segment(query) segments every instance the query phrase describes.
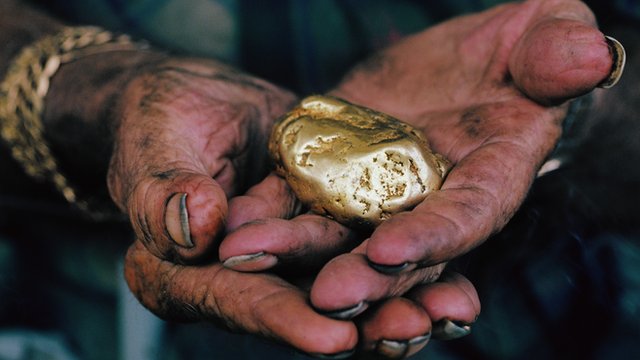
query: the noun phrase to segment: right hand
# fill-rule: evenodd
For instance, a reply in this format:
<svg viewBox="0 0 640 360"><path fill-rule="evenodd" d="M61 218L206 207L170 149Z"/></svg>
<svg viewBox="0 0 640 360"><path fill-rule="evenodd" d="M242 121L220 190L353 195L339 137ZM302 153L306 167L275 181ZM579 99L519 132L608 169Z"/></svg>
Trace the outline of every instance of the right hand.
<svg viewBox="0 0 640 360"><path fill-rule="evenodd" d="M198 262L217 248L216 243L224 233L229 200L266 175L269 165L266 144L273 119L285 112L295 99L293 95L268 83L245 75L212 61L200 60L167 60L133 79L122 94L113 153L109 169L108 184L113 199L124 212L128 213L137 238L151 253L160 258L180 263ZM187 222L182 227L180 213L186 214ZM285 205L294 206L287 196ZM179 203L183 196L185 201L183 208Z"/></svg>

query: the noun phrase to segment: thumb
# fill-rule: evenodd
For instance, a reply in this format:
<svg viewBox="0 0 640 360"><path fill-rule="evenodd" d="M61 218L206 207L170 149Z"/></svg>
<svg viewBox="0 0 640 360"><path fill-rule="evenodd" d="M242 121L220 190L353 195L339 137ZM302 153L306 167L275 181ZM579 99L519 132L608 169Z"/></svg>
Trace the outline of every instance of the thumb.
<svg viewBox="0 0 640 360"><path fill-rule="evenodd" d="M530 98L542 104L558 104L568 99L582 95L590 91L607 79L614 70L615 61L612 48L604 35L593 26L581 21L566 19L553 18L540 21L524 34L516 44L509 58L509 70L517 87Z"/></svg>
<svg viewBox="0 0 640 360"><path fill-rule="evenodd" d="M223 231L228 209L225 193L218 183L208 175L190 171L176 170L150 176L139 182L127 198L126 205L135 234L150 252L159 258L177 263L192 263L211 253L218 237Z"/></svg>

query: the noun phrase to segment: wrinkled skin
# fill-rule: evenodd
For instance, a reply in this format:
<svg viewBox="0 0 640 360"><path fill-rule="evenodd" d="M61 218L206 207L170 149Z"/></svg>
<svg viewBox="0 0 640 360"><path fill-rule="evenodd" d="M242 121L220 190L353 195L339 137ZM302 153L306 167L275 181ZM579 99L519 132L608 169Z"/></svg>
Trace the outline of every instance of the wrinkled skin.
<svg viewBox="0 0 640 360"><path fill-rule="evenodd" d="M455 163L440 191L433 194L411 211L396 215L383 223L355 251L332 260L318 275L311 292L312 303L320 309L329 310L347 308L362 301L370 302L401 293L423 279L430 266L445 262L467 252L501 229L522 202L540 166L553 148L561 133L561 122L568 106L564 101L590 91L610 74L612 59L603 35L595 29L595 19L588 8L579 1L532 1L519 4L507 4L482 13L454 19L410 37L382 52L355 69L332 93L352 101L390 114L423 130L435 150ZM238 231L225 240L220 249L221 258L262 251L284 258L288 253L304 253L304 247L283 250L268 234L269 223L252 225L253 241L249 241ZM391 267L406 264L405 270L396 275L394 281L366 266L358 266L367 262Z"/></svg>
<svg viewBox="0 0 640 360"><path fill-rule="evenodd" d="M271 174L244 193L243 184L251 184L265 175L266 138L272 121L294 103L294 97L282 90L211 63L189 60L171 61L131 82L124 94L116 147L110 170L109 183L113 199L129 214L138 238L126 257L126 278L132 290L145 306L165 318L218 320L230 327L276 339L309 353L335 354L356 348L388 357L402 357L416 351L425 344L394 355L379 346L381 339L404 341L429 333L433 325L446 318L471 324L481 309L473 286L460 275L449 275L436 282L447 261L474 248L506 223L524 198L538 168L559 138L566 100L589 91L610 74L611 57L603 36L596 30L592 13L579 1L559 0L508 5L470 16L458 18L421 32L387 49L355 69L332 93L354 102L388 113L421 128L435 149L456 164L441 189L411 211L394 216L376 229L367 240L329 219L301 212L298 204L283 180ZM179 246L170 239L165 219L167 199L179 192L186 192L190 229L194 244L191 248ZM333 320L316 312L349 308L363 301L367 304L377 303L352 321ZM221 239L219 258L223 261L264 251L265 255L233 263L234 270L259 271L281 266L280 274L235 272L215 260L215 249ZM307 267L310 275L324 264L308 293L304 285L315 279L294 279L300 288L287 281L286 269ZM389 275L374 270L368 263L391 266L409 263L404 271Z"/></svg>
<svg viewBox="0 0 640 360"><path fill-rule="evenodd" d="M258 186L283 202L269 202L272 208L241 204L257 190L252 188L243 198L233 198L242 183L257 180L244 178L266 173L266 152L262 152L271 120L293 102L293 96L264 82L242 75L213 62L186 60L161 62L152 72L132 82L124 95L126 99L109 179L113 196L127 206L138 238L126 257L126 278L133 292L143 304L162 317L179 320L212 320L235 330L256 333L287 343L305 352L329 354L353 350L359 342L373 349L377 341L385 337L407 339L430 333L431 321L426 309L430 306L436 308L435 317L454 317L470 323L478 315L479 305L475 291L467 280L458 275L437 284L447 285L452 298L461 298L463 305L448 306L446 296L415 294L415 301L392 299L358 323L333 320L316 312L308 303L308 292L275 275L242 273L224 268L208 249L215 248L219 236L232 226L228 213L238 211L256 217L290 217L299 212L299 207L283 180L272 174ZM194 248L178 247L169 237L164 220L168 198L175 192L187 192ZM332 238L333 242L322 249L325 259L348 248L356 237L346 228L326 218L311 216L320 235ZM386 314L400 314L399 320L413 319L413 325L399 331L389 327ZM252 173L242 174L234 171L245 168L254 169ZM296 222L282 220L284 229ZM192 126L185 126L174 119L191 122ZM368 329L360 338L358 328ZM294 243L296 234L292 233L290 243ZM232 198L227 208L227 197Z"/></svg>

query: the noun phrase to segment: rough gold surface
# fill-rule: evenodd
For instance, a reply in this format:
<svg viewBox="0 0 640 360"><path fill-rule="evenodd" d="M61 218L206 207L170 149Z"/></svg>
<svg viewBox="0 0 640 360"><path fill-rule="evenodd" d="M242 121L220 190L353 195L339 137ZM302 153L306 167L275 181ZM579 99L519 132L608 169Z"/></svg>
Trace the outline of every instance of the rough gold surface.
<svg viewBox="0 0 640 360"><path fill-rule="evenodd" d="M439 189L449 163L441 156L433 153L420 132L409 125L387 115L329 96L312 96L305 99L277 123L272 132L269 148L277 166L277 172L286 179L298 198L317 213L329 216L346 225L366 228L375 226L395 213L412 208L426 197L429 192Z"/></svg>

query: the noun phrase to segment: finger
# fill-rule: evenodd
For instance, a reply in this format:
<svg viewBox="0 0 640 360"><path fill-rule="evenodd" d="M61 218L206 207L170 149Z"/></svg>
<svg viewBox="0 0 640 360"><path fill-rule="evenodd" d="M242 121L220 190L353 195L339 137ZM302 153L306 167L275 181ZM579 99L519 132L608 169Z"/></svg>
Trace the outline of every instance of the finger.
<svg viewBox="0 0 640 360"><path fill-rule="evenodd" d="M602 33L597 30L593 15L586 5L578 1L564 1L562 2L543 2L533 17L528 28L515 45L509 59L509 70L517 87L531 98L543 104L557 104L567 99L576 97L592 90L606 79L612 71L614 60L612 49ZM530 1L529 6L539 6Z"/></svg>
<svg viewBox="0 0 640 360"><path fill-rule="evenodd" d="M525 196L538 168L552 148L561 131L554 111L543 111L540 106L525 100L513 101L506 103L490 104L471 109L460 115L455 115L459 120L451 125L451 118L435 119L426 131L428 136L448 131L458 140L448 148L442 146L444 155L456 163L446 178L440 190L432 193L412 211L396 214L378 226L369 239L366 251L368 259L374 264L393 268L410 264L424 266L441 263L463 254L478 245L493 233L501 229L515 211Z"/></svg>
<svg viewBox="0 0 640 360"><path fill-rule="evenodd" d="M272 173L259 183L251 188L243 195L232 198L229 202L229 214L226 228L229 233L242 225L259 219L276 218L283 218L288 219L298 214L301 210L301 205L283 178Z"/></svg>
<svg viewBox="0 0 640 360"><path fill-rule="evenodd" d="M458 338L469 334L471 330L471 325L479 316L481 308L478 295L473 285L462 275L455 273L445 273L437 282L416 287L406 296L421 305L433 323L433 337L441 340Z"/></svg>
<svg viewBox="0 0 640 360"><path fill-rule="evenodd" d="M351 318L363 312L370 304L383 299L403 294L417 284L428 283L436 280L444 268L444 264L434 266L392 275L380 273L372 268L363 254L350 253L336 257L324 266L317 276L311 289L310 298L313 306L329 316L337 318Z"/></svg>
<svg viewBox="0 0 640 360"><path fill-rule="evenodd" d="M369 309L361 316L355 319L360 331L360 343L359 347L363 352L364 358L401 358L413 355L425 346L432 337L440 340L455 339L469 334L471 330L471 325L476 319L480 312L480 302L476 291L472 284L462 275L455 273L445 273L436 283L415 286L404 298L391 298Z"/></svg>
<svg viewBox="0 0 640 360"><path fill-rule="evenodd" d="M266 219L246 224L227 236L221 244L219 250L219 257L225 266L240 271L262 271L277 265L284 265L297 266L298 270L307 269L315 269L336 255L350 250L356 243L358 237L354 231L328 218L316 215L306 214L287 220L275 218Z"/></svg>
<svg viewBox="0 0 640 360"><path fill-rule="evenodd" d="M351 322L333 320L318 314L310 308L306 294L277 277L266 274L247 274L225 269L219 263L207 266L187 267L160 260L147 251L140 243L136 242L129 250L126 259L125 276L132 291L143 304L160 317L178 320L201 320L206 319L221 323L235 330L245 331L286 343L304 352L319 355L338 355L350 353L356 345L358 337L355 325Z"/></svg>
<svg viewBox="0 0 640 360"><path fill-rule="evenodd" d="M357 318L356 323L360 331L360 342L359 347L363 353L363 358L370 359L374 357L395 359L408 357L416 353L426 345L431 337L431 321L425 310L419 305L405 298L397 297L389 299L369 310L361 317Z"/></svg>
<svg viewBox="0 0 640 360"><path fill-rule="evenodd" d="M194 262L210 253L217 238L222 232L227 212L226 194L211 177L194 172L174 170L169 172L154 174L137 184L129 198L128 207L131 223L136 234L151 253L160 258L176 262Z"/></svg>

